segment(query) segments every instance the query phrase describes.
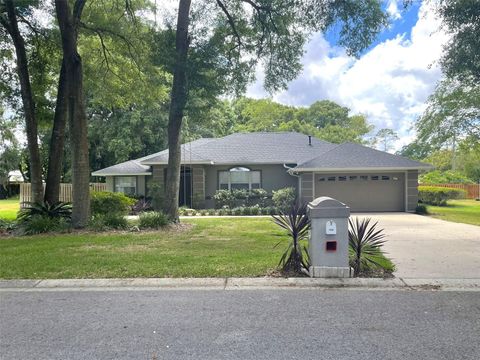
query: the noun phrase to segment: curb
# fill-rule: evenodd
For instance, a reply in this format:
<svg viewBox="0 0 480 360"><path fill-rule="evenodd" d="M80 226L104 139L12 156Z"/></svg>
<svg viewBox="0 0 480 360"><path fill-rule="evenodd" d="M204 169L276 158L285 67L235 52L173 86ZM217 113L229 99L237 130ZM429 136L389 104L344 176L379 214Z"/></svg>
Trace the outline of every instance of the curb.
<svg viewBox="0 0 480 360"><path fill-rule="evenodd" d="M389 279L371 278L286 278L262 277L264 278L137 278L115 279L73 279L19 280L0 280L0 292L17 291L50 291L125 290L253 290L296 289L332 289L385 290L442 291L480 291L480 279L413 279L395 278Z"/></svg>

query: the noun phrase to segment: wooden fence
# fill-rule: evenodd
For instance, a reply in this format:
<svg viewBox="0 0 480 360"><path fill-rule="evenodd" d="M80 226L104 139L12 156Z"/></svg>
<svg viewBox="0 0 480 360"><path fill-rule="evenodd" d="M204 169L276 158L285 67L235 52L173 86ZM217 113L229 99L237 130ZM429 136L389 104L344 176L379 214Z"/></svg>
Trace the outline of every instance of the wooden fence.
<svg viewBox="0 0 480 360"><path fill-rule="evenodd" d="M451 188L462 189L466 191L467 193L466 198L469 199L475 199L480 198L480 184L429 184L426 186L446 187Z"/></svg>
<svg viewBox="0 0 480 360"><path fill-rule="evenodd" d="M60 183L60 189L59 200L62 202L72 202L72 184L68 183ZM29 183L20 183L20 204L25 204L23 203L31 202L32 197L31 184ZM90 189L94 191L107 191L106 183L90 183ZM45 190L45 183L44 188Z"/></svg>

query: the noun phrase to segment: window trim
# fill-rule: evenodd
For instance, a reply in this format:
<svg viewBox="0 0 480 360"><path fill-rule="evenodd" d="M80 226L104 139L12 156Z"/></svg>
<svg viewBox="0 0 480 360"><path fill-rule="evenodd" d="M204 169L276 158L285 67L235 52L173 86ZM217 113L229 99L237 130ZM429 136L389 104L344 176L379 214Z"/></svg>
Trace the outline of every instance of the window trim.
<svg viewBox="0 0 480 360"><path fill-rule="evenodd" d="M260 176L259 188L263 188L263 174L261 169L253 169L249 167L240 165L236 165L238 166L233 166L227 169L225 169L217 170L217 190L227 190L232 191L231 186L231 179L229 175L228 188L229 189L221 189L220 186L221 185L220 180L220 174L223 172L229 172L233 169L238 168L244 168L249 170L249 173L254 172L258 172ZM252 191L252 180L250 175L249 180L249 187L248 191Z"/></svg>
<svg viewBox="0 0 480 360"><path fill-rule="evenodd" d="M113 192L124 193L122 194L129 195L137 195L138 193L138 176L132 175L122 175L120 176L114 176L113 179ZM117 191L117 182L118 178L134 178L135 181L134 192L133 194L128 194L122 191Z"/></svg>

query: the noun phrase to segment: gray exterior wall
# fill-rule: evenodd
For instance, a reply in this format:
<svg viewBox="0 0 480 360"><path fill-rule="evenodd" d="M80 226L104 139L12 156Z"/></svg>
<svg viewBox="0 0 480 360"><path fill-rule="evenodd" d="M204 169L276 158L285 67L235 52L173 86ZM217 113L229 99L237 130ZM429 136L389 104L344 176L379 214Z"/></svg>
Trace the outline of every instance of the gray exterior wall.
<svg viewBox="0 0 480 360"><path fill-rule="evenodd" d="M113 192L114 190L114 177L112 176L107 176L106 179L106 185L107 191Z"/></svg>
<svg viewBox="0 0 480 360"><path fill-rule="evenodd" d="M234 165L210 166L205 166L205 199L206 197L205 206L208 208L214 208L214 203L213 196L218 188L219 187L218 180L218 171L226 171L233 167L241 166L246 167L254 171L261 171L261 187L270 193L274 190L286 187L297 187L298 182L297 178L288 174L286 169L281 164L273 165L249 165L238 164Z"/></svg>
<svg viewBox="0 0 480 360"><path fill-rule="evenodd" d="M407 196L406 205L406 212L415 212L418 201L418 170L408 170L406 176L406 198Z"/></svg>
<svg viewBox="0 0 480 360"><path fill-rule="evenodd" d="M309 202L313 200L314 199L313 188L313 174L311 173L302 173L300 176L299 180L300 186L299 192L300 194L300 198L302 202Z"/></svg>

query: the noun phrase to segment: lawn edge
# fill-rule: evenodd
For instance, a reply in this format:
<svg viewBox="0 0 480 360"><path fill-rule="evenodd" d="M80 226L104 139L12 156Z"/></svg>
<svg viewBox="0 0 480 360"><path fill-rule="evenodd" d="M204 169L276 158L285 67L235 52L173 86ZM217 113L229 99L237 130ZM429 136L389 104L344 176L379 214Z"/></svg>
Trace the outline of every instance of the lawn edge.
<svg viewBox="0 0 480 360"><path fill-rule="evenodd" d="M480 291L480 279L431 279L399 278L386 279L376 278L277 278L273 277L251 278L241 278L229 277L227 278L136 278L114 279L56 279L34 280L25 279L17 280L0 280L0 292L17 291L47 291L132 290L262 290L285 289L377 289L381 290L460 291Z"/></svg>

